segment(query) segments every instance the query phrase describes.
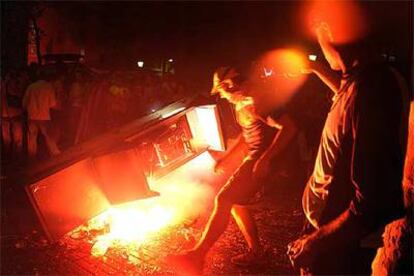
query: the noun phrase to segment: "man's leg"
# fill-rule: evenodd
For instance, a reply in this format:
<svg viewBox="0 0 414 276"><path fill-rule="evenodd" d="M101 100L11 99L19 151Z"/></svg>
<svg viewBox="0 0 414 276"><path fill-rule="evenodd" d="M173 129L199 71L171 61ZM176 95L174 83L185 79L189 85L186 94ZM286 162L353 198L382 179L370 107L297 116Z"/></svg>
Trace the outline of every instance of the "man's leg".
<svg viewBox="0 0 414 276"><path fill-rule="evenodd" d="M23 125L21 117L17 117L19 118L15 118L12 122L12 126L13 144L13 150L14 158L22 158L23 144Z"/></svg>
<svg viewBox="0 0 414 276"><path fill-rule="evenodd" d="M197 256L204 257L223 232L226 230L234 204L246 201L254 195L256 190L256 182L251 181L251 173L254 162L248 161L241 164L234 174L223 187L215 198L215 202L214 209L206 226L201 239L196 247L195 246L194 252ZM244 222L242 224L243 230L250 231L255 227L251 217L246 210L241 210L237 219ZM254 242L254 238L256 232L253 229L253 234L249 236L249 242L252 241L252 246Z"/></svg>
<svg viewBox="0 0 414 276"><path fill-rule="evenodd" d="M35 121L29 120L28 124L27 137L27 141L28 145L27 146L28 154L30 159L34 159L36 157L37 151L37 143L38 127L37 123Z"/></svg>
<svg viewBox="0 0 414 276"><path fill-rule="evenodd" d="M262 252L262 247L260 241L256 224L254 219L250 211L246 206L238 205L234 205L231 211L232 214L247 243L250 250L254 252Z"/></svg>
<svg viewBox="0 0 414 276"><path fill-rule="evenodd" d="M194 249L181 256L174 256L169 260L178 267L192 267L192 269L199 270L201 269L204 258L209 250L223 233L226 229L231 215L231 210L235 203L240 203L247 201L254 194L251 183L246 176L251 175L252 163L250 162L244 162L222 188L215 199L214 208L200 240Z"/></svg>
<svg viewBox="0 0 414 276"><path fill-rule="evenodd" d="M230 218L232 205L229 201L223 200L220 192L216 197L213 211L210 216L209 220L204 230L201 238L197 245L193 249L182 255L173 255L167 258L167 262L174 266L178 274L183 275L200 275L202 270L204 259L207 253L220 236L226 229Z"/></svg>
<svg viewBox="0 0 414 276"><path fill-rule="evenodd" d="M7 118L2 118L1 126L2 128L2 133L3 147L3 151L5 155L9 158L11 153L11 145L12 139L11 141L10 126L10 120Z"/></svg>
<svg viewBox="0 0 414 276"><path fill-rule="evenodd" d="M216 197L213 211L205 228L202 235L201 239L192 252L195 256L203 259L209 250L218 239L220 236L226 229L229 222L232 207L232 203L223 198L220 192Z"/></svg>
<svg viewBox="0 0 414 276"><path fill-rule="evenodd" d="M42 121L39 125L41 131L45 139L47 147L51 156L54 156L60 154L60 151L54 139L51 136L50 137L48 125L49 127L49 121Z"/></svg>

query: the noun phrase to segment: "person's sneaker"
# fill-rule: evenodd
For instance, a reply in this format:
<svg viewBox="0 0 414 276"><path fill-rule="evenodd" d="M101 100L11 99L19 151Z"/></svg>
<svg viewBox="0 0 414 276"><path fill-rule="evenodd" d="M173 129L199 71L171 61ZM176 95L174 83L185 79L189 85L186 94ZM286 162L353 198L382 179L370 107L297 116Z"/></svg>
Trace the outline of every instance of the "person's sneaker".
<svg viewBox="0 0 414 276"><path fill-rule="evenodd" d="M262 263L266 254L266 250L258 251L248 250L248 251L239 255L235 256L231 258L231 262L236 265L243 266L247 266L254 265Z"/></svg>
<svg viewBox="0 0 414 276"><path fill-rule="evenodd" d="M191 251L188 252L183 254L177 255L172 255L168 256L166 260L168 264L169 264L174 267L174 268L179 275L192 276L201 275L203 267L204 261L203 259L197 256Z"/></svg>

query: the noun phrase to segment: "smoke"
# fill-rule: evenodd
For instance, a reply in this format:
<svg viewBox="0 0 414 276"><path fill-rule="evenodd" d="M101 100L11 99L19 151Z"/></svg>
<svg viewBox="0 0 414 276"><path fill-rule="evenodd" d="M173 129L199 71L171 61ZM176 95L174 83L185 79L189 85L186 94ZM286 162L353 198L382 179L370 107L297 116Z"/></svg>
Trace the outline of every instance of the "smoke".
<svg viewBox="0 0 414 276"><path fill-rule="evenodd" d="M157 198L158 204L174 211L175 220L191 220L205 213L212 202L214 195L214 190L213 185L217 180L217 176L215 176L213 170L215 162L207 151L162 178L150 182L151 189L160 192L161 195Z"/></svg>
<svg viewBox="0 0 414 276"><path fill-rule="evenodd" d="M301 51L293 49L277 49L265 53L257 61L250 74L250 90L258 105L264 110L269 109L271 110L279 108L288 102L291 98L300 88L307 78L308 69L308 62L306 57Z"/></svg>

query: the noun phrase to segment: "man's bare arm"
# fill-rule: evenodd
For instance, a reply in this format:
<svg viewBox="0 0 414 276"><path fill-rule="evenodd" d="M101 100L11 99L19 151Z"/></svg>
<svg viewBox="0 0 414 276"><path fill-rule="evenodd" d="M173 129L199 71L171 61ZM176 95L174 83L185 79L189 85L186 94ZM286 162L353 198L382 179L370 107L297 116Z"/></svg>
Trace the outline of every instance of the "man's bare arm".
<svg viewBox="0 0 414 276"><path fill-rule="evenodd" d="M266 177L268 173L270 161L273 157L277 156L283 149L285 149L297 131L296 126L289 116L285 114L276 123L272 118L268 117L265 122L270 126L279 130L273 139L271 144L255 164L253 169L254 177L259 179Z"/></svg>
<svg viewBox="0 0 414 276"><path fill-rule="evenodd" d="M223 164L232 156L237 152L240 151L244 151L246 150L246 146L245 145L244 140L241 134L240 134L225 152L223 156L222 154L217 160L217 164Z"/></svg>
<svg viewBox="0 0 414 276"><path fill-rule="evenodd" d="M296 125L289 115L285 114L276 122L269 115L265 122L270 126L278 129L278 132L274 138L271 144L268 148L262 155L261 159L263 158L270 159L279 154L279 152L286 148L289 143L297 132L297 128Z"/></svg>
<svg viewBox="0 0 414 276"><path fill-rule="evenodd" d="M337 73L326 66L323 65L318 62L314 62L310 63L310 70L318 76L335 94L338 93L340 86L340 77Z"/></svg>

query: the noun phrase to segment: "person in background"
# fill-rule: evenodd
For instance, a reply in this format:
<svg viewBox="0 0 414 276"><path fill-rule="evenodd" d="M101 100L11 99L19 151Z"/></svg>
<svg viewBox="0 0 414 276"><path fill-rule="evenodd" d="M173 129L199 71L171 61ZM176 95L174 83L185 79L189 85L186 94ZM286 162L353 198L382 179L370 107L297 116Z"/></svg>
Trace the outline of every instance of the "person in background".
<svg viewBox="0 0 414 276"><path fill-rule="evenodd" d="M414 254L413 249L413 223L414 191L414 105L414 101L411 100L409 120L409 132L407 144L407 149L404 170L403 184L404 198L404 203L406 211L406 216L390 223L386 226L382 236L383 246L378 249L375 257L371 265L373 276L392 275L413 275L414 272L413 261Z"/></svg>
<svg viewBox="0 0 414 276"><path fill-rule="evenodd" d="M363 250L360 246L364 238L371 233L375 232L389 222L403 215L404 211L401 183L404 156L406 116L407 110L406 98L400 85L398 73L387 65L380 63L370 55L363 38L342 44L335 40L338 36L330 24L322 18L314 21L313 26L321 49L332 70L341 72L342 77L338 90L334 80L331 89L336 92L324 126L313 172L305 188L302 201L304 212L309 223L307 233L288 245L288 254L293 265L308 274L369 274L373 255Z"/></svg>
<svg viewBox="0 0 414 276"><path fill-rule="evenodd" d="M38 133L40 131L45 140L48 151L51 156L61 154L55 140L50 136L50 128L51 120L50 109L55 107L57 103L56 100L56 94L53 86L50 81L52 78L51 74L41 73L39 80L33 83L27 87L23 100L23 106L27 113L28 119L27 144L29 158L33 160L37 154Z"/></svg>
<svg viewBox="0 0 414 276"><path fill-rule="evenodd" d="M77 133L81 114L82 114L82 110L85 103L86 95L86 91L87 89L85 80L79 71L74 71L71 82L69 86L68 93L67 115L68 139L67 139L71 145L75 143Z"/></svg>
<svg viewBox="0 0 414 276"><path fill-rule="evenodd" d="M183 86L179 83L173 75L169 74L163 77L161 85L161 94L164 102L168 104L168 103L173 102L178 100L185 95L183 90L184 90Z"/></svg>
<svg viewBox="0 0 414 276"><path fill-rule="evenodd" d="M108 118L107 125L108 128L112 128L119 127L129 119L128 109L128 105L130 97L130 92L129 88L125 85L125 81L120 75L114 74L111 85L108 90L108 99L109 101L107 105Z"/></svg>
<svg viewBox="0 0 414 276"><path fill-rule="evenodd" d="M64 74L60 74L51 82L55 91L56 99L56 105L51 111L51 120L52 122L51 135L58 145L60 140L64 126L65 121L64 114L64 110L66 106L67 102L67 95L66 91L64 87Z"/></svg>
<svg viewBox="0 0 414 276"><path fill-rule="evenodd" d="M6 156L16 160L22 157L23 147L23 115L22 100L24 91L23 80L17 72L13 71L7 73L4 80L1 80L1 101L2 117L1 121L2 133L3 149Z"/></svg>
<svg viewBox="0 0 414 276"><path fill-rule="evenodd" d="M209 250L226 229L231 216L233 216L247 243L249 248L247 252L232 258L232 262L238 265L249 265L260 262L265 255L266 251L260 242L256 225L248 205L254 197L263 187L269 168L270 160L279 154L288 144L295 134L296 128L292 120L287 115L279 117L277 122L266 114L262 114L260 107L256 106L255 100L250 96L241 74L232 67L220 67L214 74L214 84L211 94L218 94L233 105L238 123L242 129L242 133L232 148L228 149L227 153L231 154L234 150L241 150L244 143L247 147L247 152L242 163L215 197L214 209L199 241L195 248L184 255L171 257L171 261L182 267L182 269L200 271L205 257ZM224 159L217 162L216 170L222 170Z"/></svg>
<svg viewBox="0 0 414 276"><path fill-rule="evenodd" d="M145 115L147 100L144 93L143 76L142 78L142 75L133 82L132 95L132 99L129 103L129 110L133 110L135 118L139 118Z"/></svg>

